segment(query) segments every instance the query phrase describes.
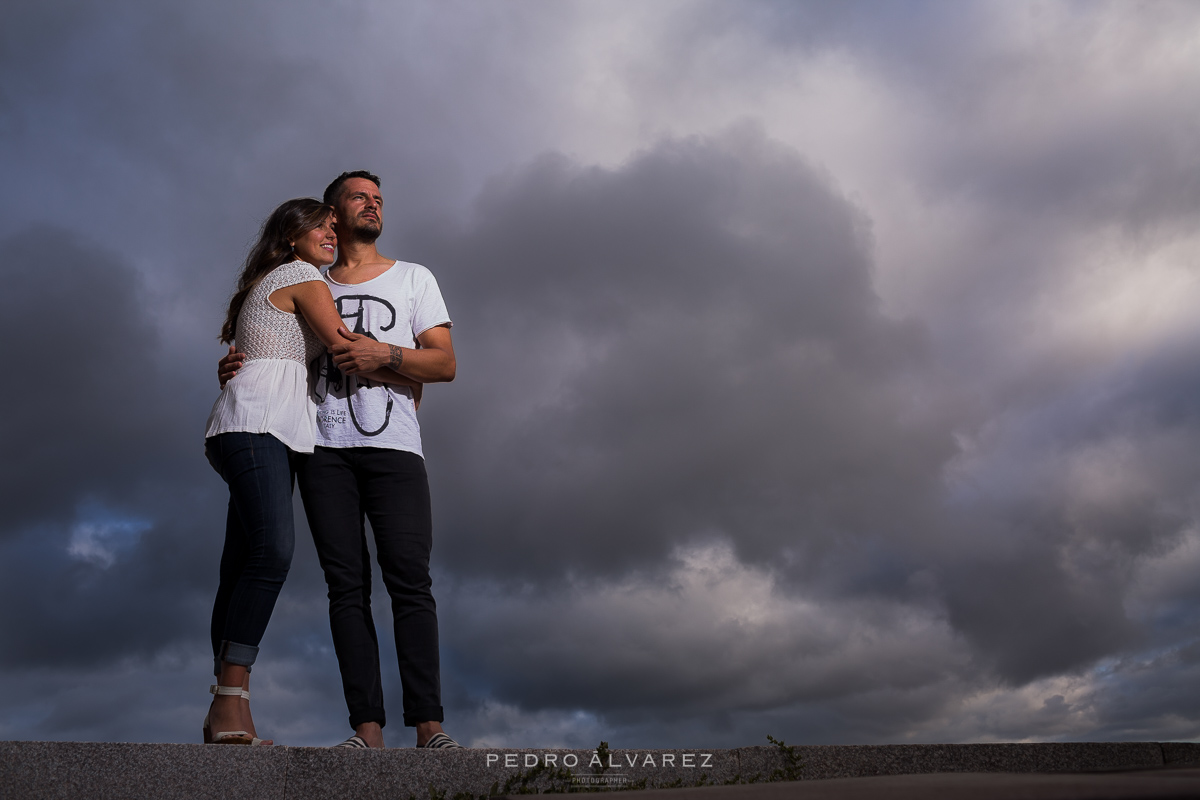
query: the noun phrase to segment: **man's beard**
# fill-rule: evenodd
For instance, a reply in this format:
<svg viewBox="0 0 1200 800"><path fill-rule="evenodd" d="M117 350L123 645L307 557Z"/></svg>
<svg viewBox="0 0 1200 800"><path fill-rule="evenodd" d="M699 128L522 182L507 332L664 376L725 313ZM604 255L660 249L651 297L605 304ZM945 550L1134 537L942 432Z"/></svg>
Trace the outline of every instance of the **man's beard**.
<svg viewBox="0 0 1200 800"><path fill-rule="evenodd" d="M368 221L361 221L352 228L351 233L352 238L358 241L369 244L373 244L381 234L381 225Z"/></svg>

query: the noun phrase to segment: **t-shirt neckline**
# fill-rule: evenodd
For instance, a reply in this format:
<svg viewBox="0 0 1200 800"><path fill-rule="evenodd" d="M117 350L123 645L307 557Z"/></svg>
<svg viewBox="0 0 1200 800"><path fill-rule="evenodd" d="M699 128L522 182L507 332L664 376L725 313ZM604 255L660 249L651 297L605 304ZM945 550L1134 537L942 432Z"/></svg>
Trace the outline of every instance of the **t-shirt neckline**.
<svg viewBox="0 0 1200 800"><path fill-rule="evenodd" d="M366 285L372 282L384 277L390 273L400 262L399 260L393 260L393 263L386 269L378 275L365 281L358 283L344 283L331 277L330 270L327 270L324 277L331 283L341 286L349 287Z"/></svg>

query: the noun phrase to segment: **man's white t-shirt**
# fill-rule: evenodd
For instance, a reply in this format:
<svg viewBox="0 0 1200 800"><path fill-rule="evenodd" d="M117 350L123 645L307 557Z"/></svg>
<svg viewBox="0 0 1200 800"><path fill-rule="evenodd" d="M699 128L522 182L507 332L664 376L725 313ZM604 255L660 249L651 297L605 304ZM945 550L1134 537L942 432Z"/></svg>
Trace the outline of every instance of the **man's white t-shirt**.
<svg viewBox="0 0 1200 800"><path fill-rule="evenodd" d="M331 356L323 355L310 363L310 387L317 405L317 446L340 448L363 446L407 451L422 455L420 434L411 387L385 384L341 373L333 364ZM346 328L353 332L367 335L379 341L408 348L416 348L416 337L435 326L452 324L435 278L428 269L421 265L399 261L376 278L357 284L341 284L324 274Z"/></svg>

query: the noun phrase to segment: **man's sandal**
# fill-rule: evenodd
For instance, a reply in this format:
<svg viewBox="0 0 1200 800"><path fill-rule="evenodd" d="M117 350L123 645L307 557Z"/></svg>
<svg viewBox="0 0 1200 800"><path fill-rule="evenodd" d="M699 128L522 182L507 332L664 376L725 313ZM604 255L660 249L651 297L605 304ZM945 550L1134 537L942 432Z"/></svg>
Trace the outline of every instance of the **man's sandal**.
<svg viewBox="0 0 1200 800"><path fill-rule="evenodd" d="M252 736L248 731L219 731L214 735L211 730L208 713L206 714L202 726L203 740L205 744L260 745L264 744L265 740ZM239 696L248 701L250 697L250 693L240 687L233 687L213 685L209 687L211 694L225 696Z"/></svg>
<svg viewBox="0 0 1200 800"><path fill-rule="evenodd" d="M437 732L427 742L417 746L423 749L465 749L453 739L443 732Z"/></svg>
<svg viewBox="0 0 1200 800"><path fill-rule="evenodd" d="M355 735L340 744L334 746L334 748L367 749L369 749L369 745L359 736Z"/></svg>

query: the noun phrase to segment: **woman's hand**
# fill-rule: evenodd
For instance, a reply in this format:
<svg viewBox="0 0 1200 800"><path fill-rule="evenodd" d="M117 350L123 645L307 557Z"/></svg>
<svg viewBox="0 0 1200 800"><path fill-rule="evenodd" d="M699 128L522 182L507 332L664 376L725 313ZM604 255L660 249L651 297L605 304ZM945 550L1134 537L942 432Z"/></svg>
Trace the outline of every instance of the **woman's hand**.
<svg viewBox="0 0 1200 800"><path fill-rule="evenodd" d="M339 327L336 332L345 340L330 347L334 363L343 373L356 375L371 372L384 367L392 366L391 362L396 361L398 366L399 360L392 350L399 351L399 347L380 342L366 335L349 332L345 327Z"/></svg>

